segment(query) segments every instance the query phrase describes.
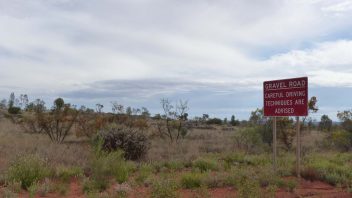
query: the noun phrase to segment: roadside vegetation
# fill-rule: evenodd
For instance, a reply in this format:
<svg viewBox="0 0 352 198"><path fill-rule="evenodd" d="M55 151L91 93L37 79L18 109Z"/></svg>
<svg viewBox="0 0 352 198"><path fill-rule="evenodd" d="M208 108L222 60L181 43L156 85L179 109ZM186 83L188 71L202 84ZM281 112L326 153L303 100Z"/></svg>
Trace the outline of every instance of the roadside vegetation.
<svg viewBox="0 0 352 198"><path fill-rule="evenodd" d="M3 100L0 104L0 191L1 197L17 197L26 193L29 197L54 195L67 196L71 194L73 184L79 185L79 192L87 197L128 197L137 195L147 197L181 197L187 194L192 197L212 197L213 189L223 189L232 197L274 197L279 192L298 196L301 181L320 181L331 185L348 195L352 190L352 124L352 111L348 110L336 113L341 123L336 124L326 115L322 116L320 121L314 121L308 117L304 118L302 125L302 179L295 177L295 124L292 118L278 118L278 148L279 152L276 171L272 167L272 120L264 117L262 109L255 109L248 120L238 121L234 115L229 119L212 118L207 114L189 119L188 113L189 109L187 101L180 101L173 103L167 99L160 100L163 113L152 116L146 108L132 108L113 102L111 112L105 114L103 105L97 104L95 110L66 103L62 98L57 98L49 108L40 98L30 103L26 94L17 98L11 93L9 101ZM317 99L312 97L309 108L312 113L319 111L316 105Z"/></svg>

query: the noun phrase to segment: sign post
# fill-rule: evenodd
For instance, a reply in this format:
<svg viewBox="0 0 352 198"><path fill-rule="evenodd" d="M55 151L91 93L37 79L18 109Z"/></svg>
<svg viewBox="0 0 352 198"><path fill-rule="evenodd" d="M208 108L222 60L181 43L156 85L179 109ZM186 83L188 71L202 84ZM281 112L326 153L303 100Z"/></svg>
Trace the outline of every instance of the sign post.
<svg viewBox="0 0 352 198"><path fill-rule="evenodd" d="M300 125L300 120L298 116L296 118L297 124L296 128L297 134L296 132L297 136L296 138L297 140L296 151L296 171L297 177L300 177L300 169L301 153L301 142Z"/></svg>
<svg viewBox="0 0 352 198"><path fill-rule="evenodd" d="M276 166L277 162L276 158L277 156L277 138L276 117L274 117L273 120L273 170L276 171L276 167L277 168Z"/></svg>
<svg viewBox="0 0 352 198"><path fill-rule="evenodd" d="M264 94L263 92L264 101L264 116L273 117L273 167L276 171L277 143L276 139L277 134L276 125L277 117L284 117L295 116L297 121L297 129L296 161L296 171L298 178L300 175L300 149L301 145L300 134L300 129L299 116L308 116L308 77L300 77L302 78L282 79L283 80L265 81L263 85Z"/></svg>

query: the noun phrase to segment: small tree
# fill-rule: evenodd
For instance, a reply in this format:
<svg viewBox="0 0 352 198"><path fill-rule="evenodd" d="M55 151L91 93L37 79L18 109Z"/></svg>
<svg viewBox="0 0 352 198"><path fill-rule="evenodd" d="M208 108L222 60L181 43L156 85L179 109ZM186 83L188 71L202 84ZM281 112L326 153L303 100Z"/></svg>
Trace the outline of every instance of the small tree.
<svg viewBox="0 0 352 198"><path fill-rule="evenodd" d="M36 100L30 103L26 106L25 111L23 114L23 116L20 122L19 122L21 127L23 128L25 132L30 133L42 133L43 131L43 129L39 121L44 118L43 117L46 111L45 103L43 100L37 99Z"/></svg>
<svg viewBox="0 0 352 198"><path fill-rule="evenodd" d="M10 97L8 103L8 113L13 115L18 114L21 112L21 108L17 106L18 102L18 99L15 98L15 94L12 92L10 95Z"/></svg>
<svg viewBox="0 0 352 198"><path fill-rule="evenodd" d="M39 124L52 141L57 143L61 143L65 140L77 118L79 112L69 104L65 104L64 100L61 98L57 98L54 102L54 104L50 112L43 114L43 116L38 117L39 119Z"/></svg>
<svg viewBox="0 0 352 198"><path fill-rule="evenodd" d="M187 134L188 130L186 126L185 127L185 122L187 119L188 113L187 115L188 107L188 103L189 102L180 100L174 107L168 99L161 99L161 103L164 113L159 121L157 125L157 130L160 136L163 137L169 137L167 138L171 141L169 142L176 142L176 143L181 139L179 138L184 138Z"/></svg>
<svg viewBox="0 0 352 198"><path fill-rule="evenodd" d="M236 126L239 125L239 121L235 119L235 117L233 114L231 117L230 123L232 126Z"/></svg>
<svg viewBox="0 0 352 198"><path fill-rule="evenodd" d="M327 116L329 115L322 115L321 118L321 120L319 124L319 129L323 131L327 131L330 132L332 127L332 120Z"/></svg>

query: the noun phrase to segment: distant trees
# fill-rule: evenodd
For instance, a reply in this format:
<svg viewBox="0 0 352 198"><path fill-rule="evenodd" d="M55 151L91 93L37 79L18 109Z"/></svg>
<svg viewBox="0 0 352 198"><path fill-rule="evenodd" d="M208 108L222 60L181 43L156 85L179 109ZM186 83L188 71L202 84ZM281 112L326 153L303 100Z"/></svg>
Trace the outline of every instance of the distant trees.
<svg viewBox="0 0 352 198"><path fill-rule="evenodd" d="M344 110L346 111L339 112L338 111L337 116L342 123L341 124L342 130L337 130L332 133L332 139L336 146L342 150L344 151L348 151L352 149L352 110Z"/></svg>
<svg viewBox="0 0 352 198"><path fill-rule="evenodd" d="M19 104L18 103L18 100L16 100L15 95L13 92L10 95L10 97L8 101L8 113L11 114L19 114L21 110L21 108L15 105Z"/></svg>
<svg viewBox="0 0 352 198"><path fill-rule="evenodd" d="M234 115L232 115L231 118L230 123L232 126L236 126L239 125L240 121L239 123L239 120L236 120Z"/></svg>
<svg viewBox="0 0 352 198"><path fill-rule="evenodd" d="M222 124L222 120L219 118L211 118L207 120L206 123L207 124L212 125L210 124L221 125Z"/></svg>
<svg viewBox="0 0 352 198"><path fill-rule="evenodd" d="M249 121L252 125L258 125L264 123L264 119L265 121L264 116L263 109L261 109L257 108L256 110L251 112L250 116Z"/></svg>

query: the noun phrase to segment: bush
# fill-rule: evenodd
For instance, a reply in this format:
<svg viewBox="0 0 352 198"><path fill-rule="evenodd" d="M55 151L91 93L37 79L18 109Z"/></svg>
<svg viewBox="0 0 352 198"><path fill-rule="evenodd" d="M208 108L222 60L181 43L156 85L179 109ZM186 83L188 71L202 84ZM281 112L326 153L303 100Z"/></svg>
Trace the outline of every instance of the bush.
<svg viewBox="0 0 352 198"><path fill-rule="evenodd" d="M153 184L152 188L151 197L154 198L175 198L179 197L179 193L177 191L178 187L176 183L174 181L167 179L163 179L160 181L158 181Z"/></svg>
<svg viewBox="0 0 352 198"><path fill-rule="evenodd" d="M201 187L202 183L202 180L203 176L201 174L197 173L185 173L181 178L181 186L188 189L197 188Z"/></svg>
<svg viewBox="0 0 352 198"><path fill-rule="evenodd" d="M7 181L10 182L20 182L22 188L27 189L33 184L46 177L50 175L50 171L45 161L44 161L37 156L35 155L24 155L26 156L21 156L14 161L10 166L7 172Z"/></svg>
<svg viewBox="0 0 352 198"><path fill-rule="evenodd" d="M38 186L38 184L37 183L33 183L30 187L28 187L29 196L30 198L34 198L37 192Z"/></svg>
<svg viewBox="0 0 352 198"><path fill-rule="evenodd" d="M257 129L255 128L246 128L244 129L240 129L239 132L238 130L234 136L235 145L237 148L242 150L246 152L257 152L262 150L263 144L261 135Z"/></svg>
<svg viewBox="0 0 352 198"><path fill-rule="evenodd" d="M169 162L165 162L164 166L169 169L172 170L176 171L177 170L182 170L180 169L184 168L184 163L180 161L167 161Z"/></svg>
<svg viewBox="0 0 352 198"><path fill-rule="evenodd" d="M210 124L221 125L222 124L222 120L218 118L212 118L208 120L207 119L206 124L212 125Z"/></svg>
<svg viewBox="0 0 352 198"><path fill-rule="evenodd" d="M9 107L8 109L8 113L11 114L19 114L21 112L21 108L17 107Z"/></svg>
<svg viewBox="0 0 352 198"><path fill-rule="evenodd" d="M254 179L252 178L242 177L239 183L238 190L238 197L243 198L259 198L261 193L260 192L260 188L259 183Z"/></svg>
<svg viewBox="0 0 352 198"><path fill-rule="evenodd" d="M315 179L317 176L319 180L323 180L332 185L339 185L346 186L350 185L350 181L352 181L352 172L350 166L352 159L352 154L330 154L326 153L323 155L314 155L308 156L304 161L304 168L303 175L307 178L307 172L310 171L314 173L313 175Z"/></svg>
<svg viewBox="0 0 352 198"><path fill-rule="evenodd" d="M83 170L79 167L65 167L59 166L56 171L56 176L65 182L69 181L72 177L78 177L83 176Z"/></svg>
<svg viewBox="0 0 352 198"><path fill-rule="evenodd" d="M349 151L352 147L352 133L348 131L344 130L335 130L337 131L333 131L332 136L332 142L335 147L342 151Z"/></svg>
<svg viewBox="0 0 352 198"><path fill-rule="evenodd" d="M214 160L210 159L206 159L200 158L202 159L198 159L194 161L192 166L195 168L198 168L201 172L205 172L211 170L216 170L217 168L217 162Z"/></svg>
<svg viewBox="0 0 352 198"><path fill-rule="evenodd" d="M153 171L153 167L151 165L147 164L143 164L139 169L139 171L137 177L135 179L138 184L143 184L147 178L151 175Z"/></svg>
<svg viewBox="0 0 352 198"><path fill-rule="evenodd" d="M118 150L119 149L123 150L125 159L130 160L138 160L144 157L148 150L150 144L148 139L146 135L137 129L128 128L124 127L119 127L113 126L108 129L100 131L99 135L98 135L97 139L102 139L103 143L102 144L104 150L109 152Z"/></svg>
<svg viewBox="0 0 352 198"><path fill-rule="evenodd" d="M91 167L92 171L92 178L95 182L95 186L100 190L105 190L108 184L108 179L110 176L114 176L117 182L120 183L127 181L129 175L130 169L123 157L123 152L119 150L113 152L107 153L104 152L97 154L96 158L92 161Z"/></svg>

